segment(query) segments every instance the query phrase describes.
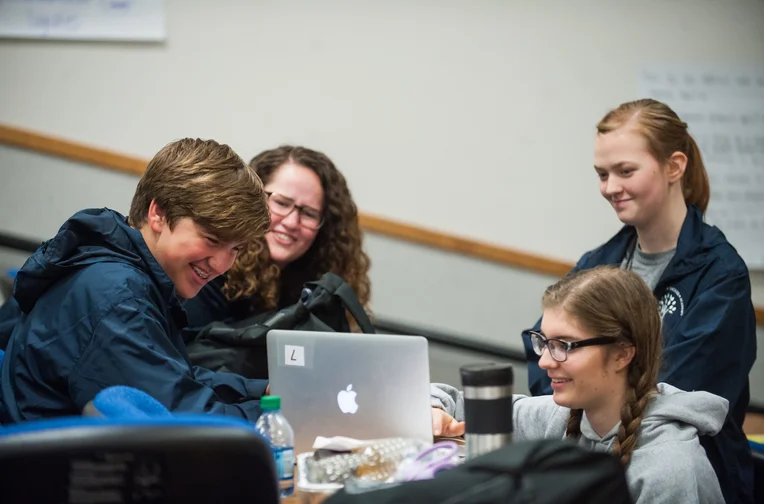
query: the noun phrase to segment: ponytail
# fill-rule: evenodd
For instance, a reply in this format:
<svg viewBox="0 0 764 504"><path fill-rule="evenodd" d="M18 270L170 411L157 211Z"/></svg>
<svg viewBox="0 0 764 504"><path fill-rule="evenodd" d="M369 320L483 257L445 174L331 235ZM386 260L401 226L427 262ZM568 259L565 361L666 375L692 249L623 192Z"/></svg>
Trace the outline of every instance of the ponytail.
<svg viewBox="0 0 764 504"><path fill-rule="evenodd" d="M706 210L710 199L710 186L707 172L698 145L691 135L688 132L688 140L687 155L688 161L682 181L683 192L686 203L699 207L704 214Z"/></svg>

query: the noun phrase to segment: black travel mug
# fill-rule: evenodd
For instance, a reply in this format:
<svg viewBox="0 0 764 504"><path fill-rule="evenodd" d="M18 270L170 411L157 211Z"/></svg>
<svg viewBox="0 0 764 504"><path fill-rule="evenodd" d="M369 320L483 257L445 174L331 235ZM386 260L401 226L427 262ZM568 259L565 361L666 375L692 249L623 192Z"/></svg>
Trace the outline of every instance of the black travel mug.
<svg viewBox="0 0 764 504"><path fill-rule="evenodd" d="M465 435L467 459L473 458L488 452L501 448L512 441L513 424L512 408L513 372L512 364L485 363L461 366L460 370L463 391L465 414Z"/></svg>

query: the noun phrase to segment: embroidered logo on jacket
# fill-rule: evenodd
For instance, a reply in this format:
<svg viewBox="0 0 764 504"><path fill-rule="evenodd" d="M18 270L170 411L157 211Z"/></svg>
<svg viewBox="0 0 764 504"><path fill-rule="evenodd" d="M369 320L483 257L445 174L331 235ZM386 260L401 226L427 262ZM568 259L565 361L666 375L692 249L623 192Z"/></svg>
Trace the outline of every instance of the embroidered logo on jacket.
<svg viewBox="0 0 764 504"><path fill-rule="evenodd" d="M659 302L659 308L661 317L663 318L667 315L672 315L678 311L680 316L683 316L684 312L684 302L682 297L678 290L674 287L668 287Z"/></svg>

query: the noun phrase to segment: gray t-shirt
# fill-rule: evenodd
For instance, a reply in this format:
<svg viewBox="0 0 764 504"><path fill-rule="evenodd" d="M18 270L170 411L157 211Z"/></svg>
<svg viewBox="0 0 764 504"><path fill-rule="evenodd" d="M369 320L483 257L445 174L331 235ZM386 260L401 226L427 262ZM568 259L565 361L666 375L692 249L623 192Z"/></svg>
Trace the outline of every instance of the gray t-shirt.
<svg viewBox="0 0 764 504"><path fill-rule="evenodd" d="M647 284L651 290L655 289L663 273L676 252L676 248L663 252L650 254L642 252L638 245L634 251L633 257L631 263L631 270L638 274ZM629 265L629 254L627 253L621 264L621 269L627 269Z"/></svg>

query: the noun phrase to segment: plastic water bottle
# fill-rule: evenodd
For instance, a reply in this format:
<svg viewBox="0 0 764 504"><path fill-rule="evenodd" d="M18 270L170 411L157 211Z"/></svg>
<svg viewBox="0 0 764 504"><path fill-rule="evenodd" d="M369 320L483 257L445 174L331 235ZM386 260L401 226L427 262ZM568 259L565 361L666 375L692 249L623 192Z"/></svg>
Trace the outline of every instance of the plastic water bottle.
<svg viewBox="0 0 764 504"><path fill-rule="evenodd" d="M274 456L281 497L286 497L292 495L294 490L294 432L287 420L280 412L281 401L279 396L264 396L261 400L261 407L262 413L255 425L258 432L270 443L272 452Z"/></svg>

